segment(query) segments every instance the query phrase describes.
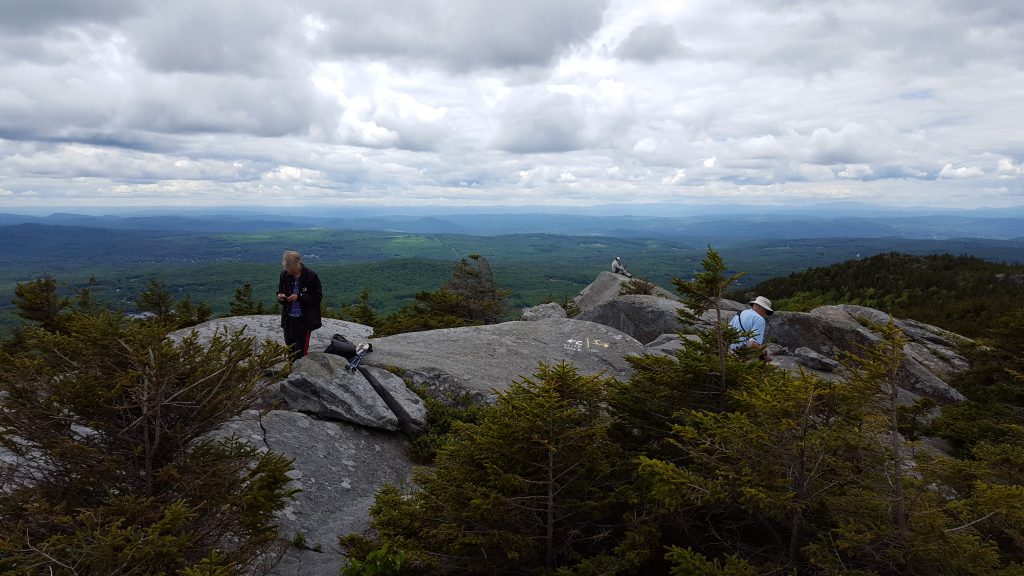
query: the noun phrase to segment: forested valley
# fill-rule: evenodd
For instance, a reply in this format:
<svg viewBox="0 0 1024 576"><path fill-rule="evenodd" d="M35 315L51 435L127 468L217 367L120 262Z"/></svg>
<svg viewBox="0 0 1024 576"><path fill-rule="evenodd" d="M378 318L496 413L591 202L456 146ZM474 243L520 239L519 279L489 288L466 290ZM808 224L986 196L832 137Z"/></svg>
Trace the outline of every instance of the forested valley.
<svg viewBox="0 0 1024 576"><path fill-rule="evenodd" d="M824 267L818 267L761 282L750 289L732 294L742 300L744 292L770 295L781 310L806 311L821 305L842 303L866 306L887 312L898 318L910 318L947 329L966 336L984 336L988 330L1000 327L1007 316L1024 303L1024 266L1000 263L969 256L954 256L949 254L914 255L891 252L860 259L856 259Z"/></svg>
<svg viewBox="0 0 1024 576"><path fill-rule="evenodd" d="M416 293L433 290L445 280L456 262L473 254L483 255L492 265L496 281L509 291L510 309L573 298L619 255L633 272L660 286L669 286L675 277L692 278L699 270L709 239L685 236L685 229L675 237L635 238L533 234L482 236L327 229L296 229L222 233L185 232L165 229L129 230L34 224L0 226L0 243L19 247L4 254L0 275L0 334L9 333L19 323L12 302L16 285L46 277L58 280L57 291L68 298L87 287L93 301L131 313L141 312L137 300L155 279L175 298L206 304L215 316L229 314L235 289L250 284L254 300L271 307L283 250L298 250L323 279L328 311L357 303L365 291L378 313L391 314L412 302ZM885 238L840 238L727 240L714 244L733 270L744 272L736 287L749 289L760 282L803 270L894 251L909 255L966 254L994 262L1024 263L1024 241L985 239L924 240L891 237Z"/></svg>

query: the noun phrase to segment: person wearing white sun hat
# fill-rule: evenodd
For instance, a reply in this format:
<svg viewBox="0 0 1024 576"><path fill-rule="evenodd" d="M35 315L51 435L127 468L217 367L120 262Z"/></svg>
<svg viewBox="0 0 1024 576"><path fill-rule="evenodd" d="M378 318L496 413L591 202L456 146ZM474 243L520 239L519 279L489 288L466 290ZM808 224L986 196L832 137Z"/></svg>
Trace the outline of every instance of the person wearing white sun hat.
<svg viewBox="0 0 1024 576"><path fill-rule="evenodd" d="M767 351L763 350L766 331L766 318L774 313L771 301L763 296L758 296L749 302L751 308L743 311L735 315L730 322L730 326L742 334L738 342L731 345L730 349L735 350L741 347L745 346L762 351L761 358L766 362L770 362L771 358Z"/></svg>

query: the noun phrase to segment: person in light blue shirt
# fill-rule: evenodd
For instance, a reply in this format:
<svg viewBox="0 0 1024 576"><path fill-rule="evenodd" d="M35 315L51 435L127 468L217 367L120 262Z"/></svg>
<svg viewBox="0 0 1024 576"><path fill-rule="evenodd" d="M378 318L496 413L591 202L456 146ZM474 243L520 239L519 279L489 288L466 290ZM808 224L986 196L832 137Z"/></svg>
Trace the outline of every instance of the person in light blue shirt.
<svg viewBox="0 0 1024 576"><path fill-rule="evenodd" d="M766 318L773 313L771 300L763 296L758 296L749 302L752 307L735 315L730 322L730 326L743 334L738 342L730 345L730 349L735 350L741 347L746 346L762 351L762 359L766 362L771 362L771 357L763 350L766 331Z"/></svg>

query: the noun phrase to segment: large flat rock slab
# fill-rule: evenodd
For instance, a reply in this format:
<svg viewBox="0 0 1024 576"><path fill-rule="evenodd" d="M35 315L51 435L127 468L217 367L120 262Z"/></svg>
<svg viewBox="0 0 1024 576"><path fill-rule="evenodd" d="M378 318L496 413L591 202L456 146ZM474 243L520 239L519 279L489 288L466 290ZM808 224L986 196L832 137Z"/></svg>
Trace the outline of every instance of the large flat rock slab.
<svg viewBox="0 0 1024 576"><path fill-rule="evenodd" d="M168 335L174 339L180 339L196 331L201 342L209 342L215 333L227 330L232 332L245 328L245 335L256 336L260 341L268 339L283 345L284 341L279 315L247 315L214 319L199 325L175 331ZM323 327L313 332L310 341L309 351L322 351L326 349L333 334L341 334L353 342L362 342L368 340L374 331L371 327L347 321L323 318Z"/></svg>
<svg viewBox="0 0 1024 576"><path fill-rule="evenodd" d="M290 547L272 573L277 576L338 576L343 556L337 545L338 536L362 532L369 527L369 511L377 491L385 484L407 486L413 466L406 455L407 443L402 435L376 431L342 423L317 420L296 412L272 411L260 416L259 412L252 410L244 413L221 429L220 434L234 434L259 448L266 448L293 459L292 488L302 489L278 517L281 537L291 542L299 533L309 549L319 547L320 551Z"/></svg>
<svg viewBox="0 0 1024 576"><path fill-rule="evenodd" d="M363 365L401 369L415 381L417 375L427 375L434 381L444 380L454 392L463 391L479 396L492 397L495 390L503 390L518 377L535 373L539 362L554 364L564 361L571 363L583 374L604 373L626 382L633 371L625 359L629 355L644 354L645 348L637 340L613 328L594 323L572 319L542 319L534 321L517 321L485 326L446 329L400 334L372 340L373 350L363 361Z"/></svg>

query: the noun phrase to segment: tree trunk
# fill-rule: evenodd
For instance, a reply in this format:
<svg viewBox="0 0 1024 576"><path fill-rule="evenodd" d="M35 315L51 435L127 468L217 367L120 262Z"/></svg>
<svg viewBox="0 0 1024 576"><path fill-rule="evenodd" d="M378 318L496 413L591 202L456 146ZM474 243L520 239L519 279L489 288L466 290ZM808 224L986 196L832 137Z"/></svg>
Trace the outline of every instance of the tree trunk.
<svg viewBox="0 0 1024 576"><path fill-rule="evenodd" d="M549 571L554 569L555 560L554 555L554 529L555 517L554 510L555 488L554 465L554 451L549 447L548 452L548 471L547 494L546 519L546 535L545 566Z"/></svg>

